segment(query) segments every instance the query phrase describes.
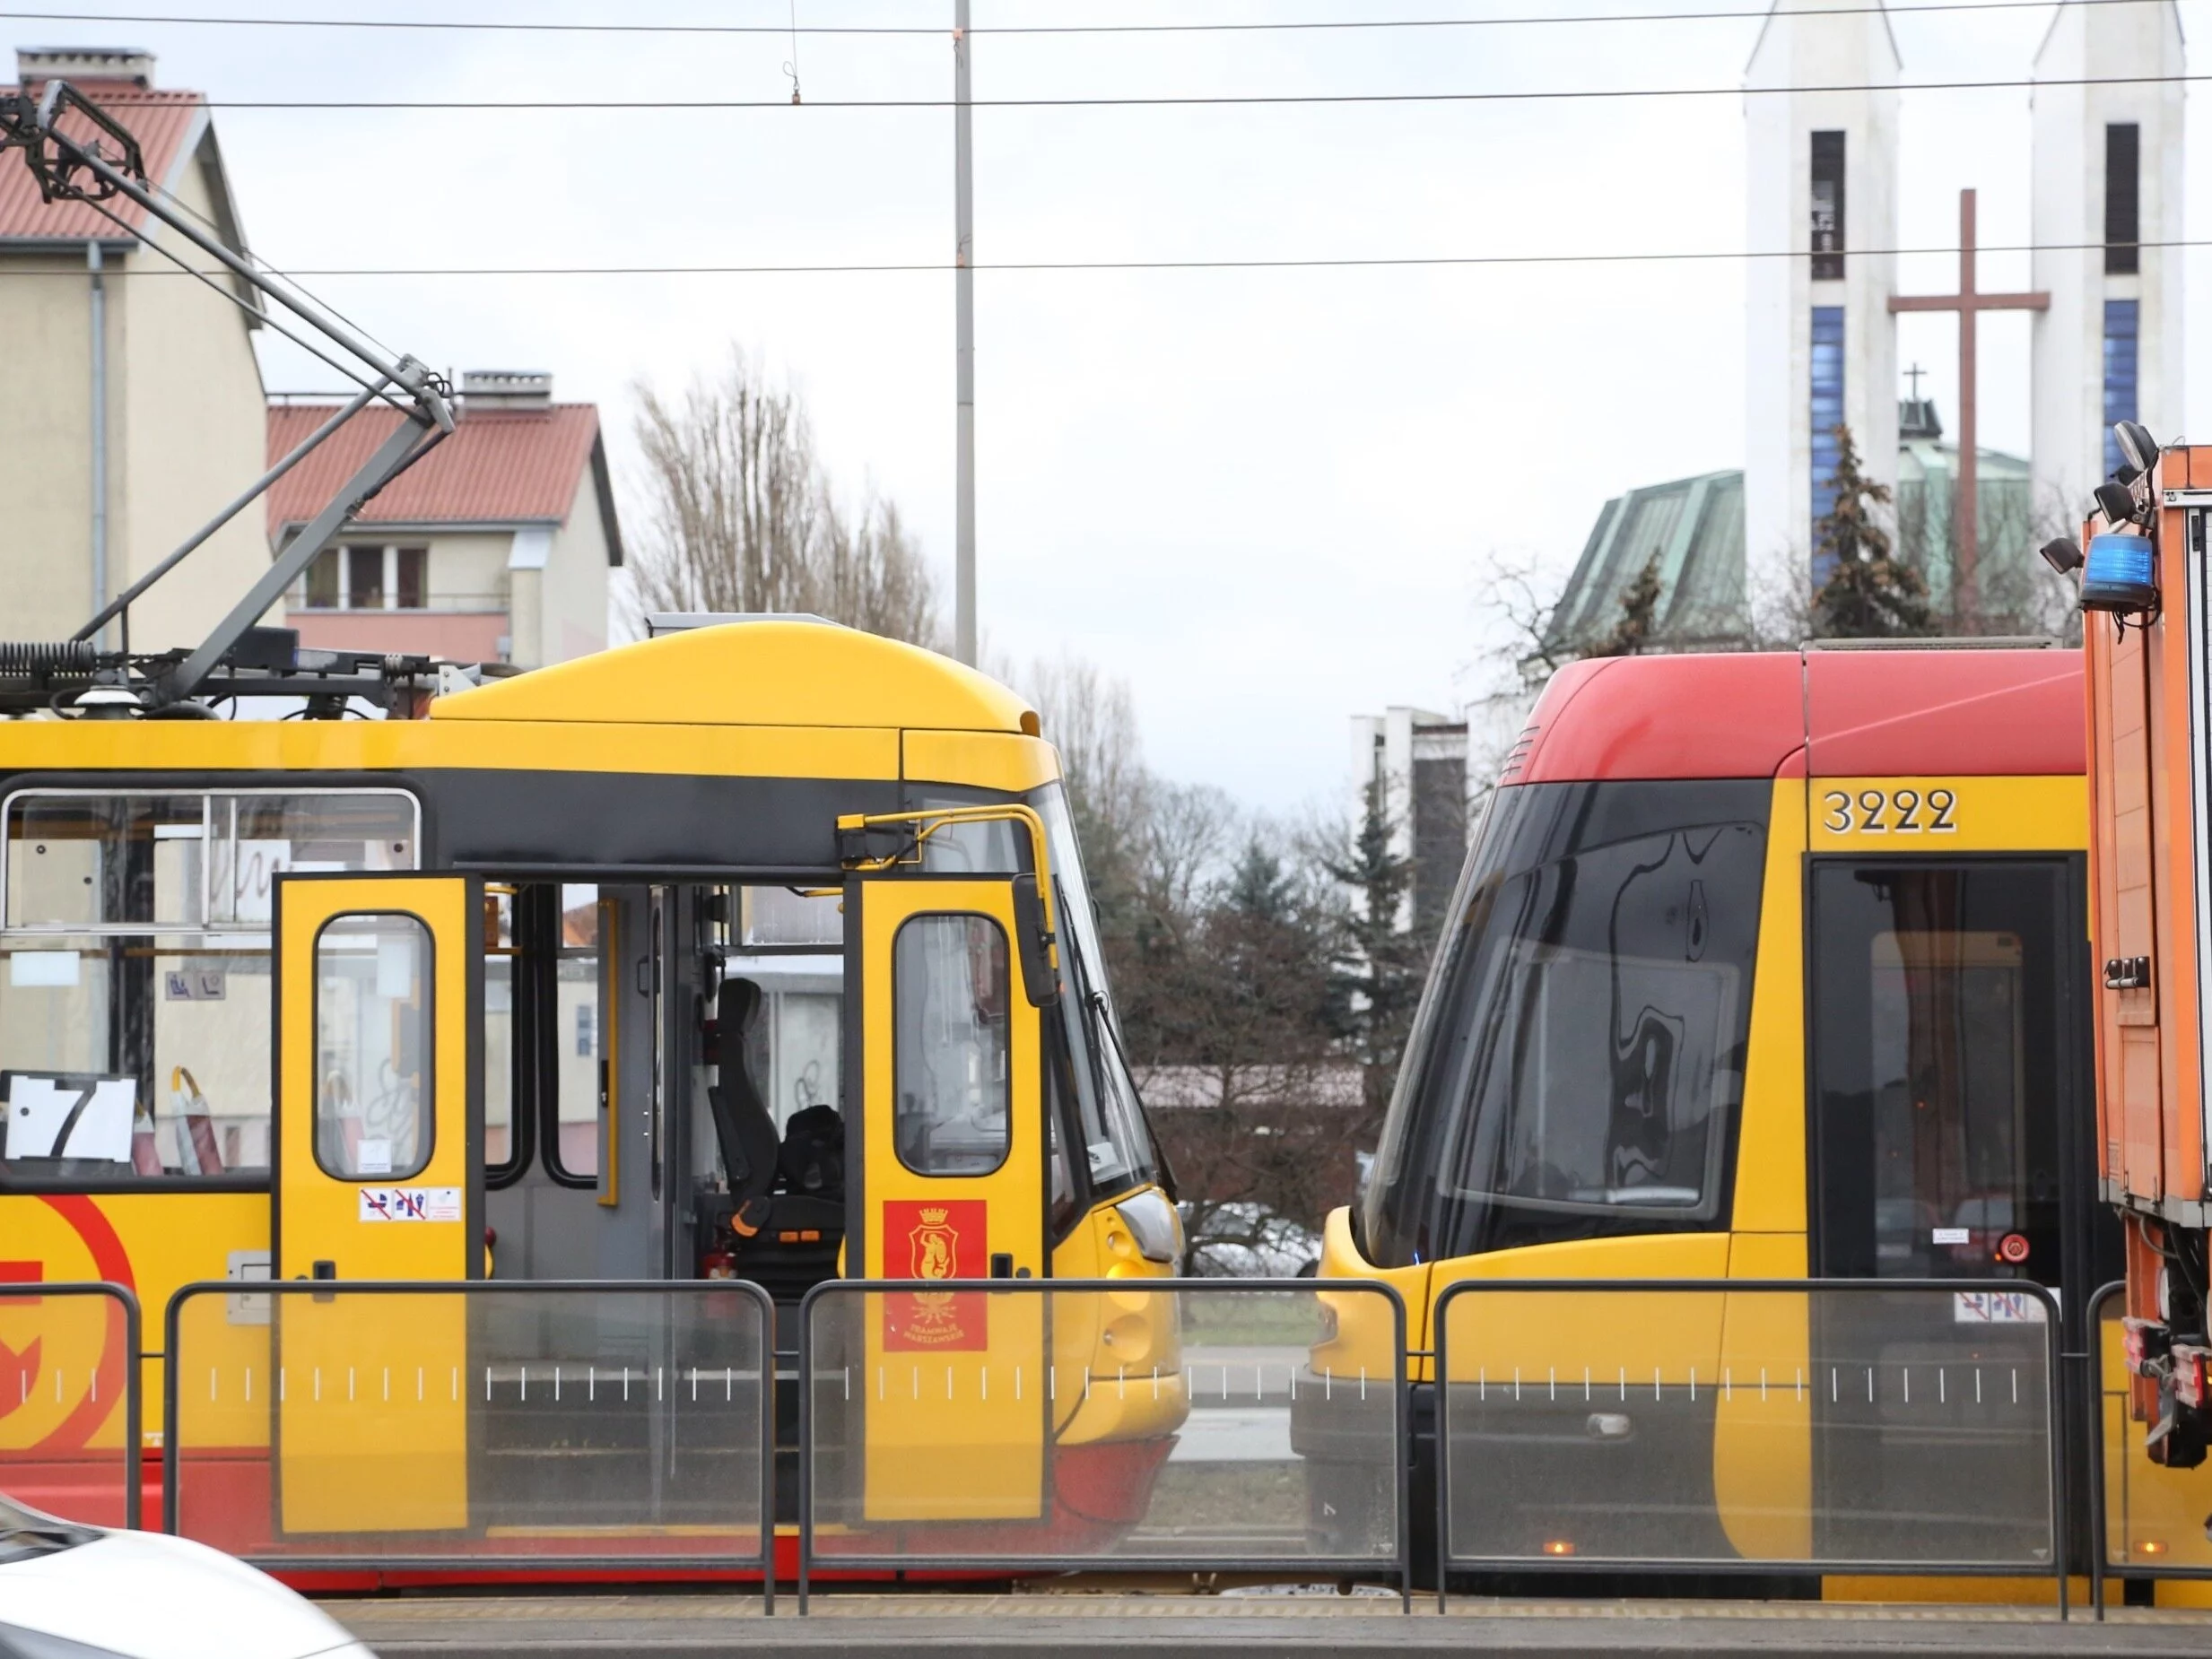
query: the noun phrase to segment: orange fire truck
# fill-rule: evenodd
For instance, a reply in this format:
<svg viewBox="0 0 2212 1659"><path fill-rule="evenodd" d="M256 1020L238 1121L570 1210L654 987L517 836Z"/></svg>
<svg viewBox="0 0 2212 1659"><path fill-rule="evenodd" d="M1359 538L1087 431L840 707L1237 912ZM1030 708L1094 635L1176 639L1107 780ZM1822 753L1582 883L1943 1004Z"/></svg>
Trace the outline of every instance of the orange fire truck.
<svg viewBox="0 0 2212 1659"><path fill-rule="evenodd" d="M2083 544L2056 541L2044 552L2060 569L2080 569L2085 620L2092 830L2092 942L2095 974L2100 1170L2104 1197L2123 1212L2127 1243L2126 1349L2134 1415L2146 1424L2152 1461L2180 1468L2202 1464L2212 1435L2212 1337L2208 1337L2208 1232L2212 1229L2212 852L2206 840L2212 825L2212 705L2208 705L2208 519L2212 517L2212 445L2161 450L2139 425L2115 428L2125 463L2096 491Z"/></svg>

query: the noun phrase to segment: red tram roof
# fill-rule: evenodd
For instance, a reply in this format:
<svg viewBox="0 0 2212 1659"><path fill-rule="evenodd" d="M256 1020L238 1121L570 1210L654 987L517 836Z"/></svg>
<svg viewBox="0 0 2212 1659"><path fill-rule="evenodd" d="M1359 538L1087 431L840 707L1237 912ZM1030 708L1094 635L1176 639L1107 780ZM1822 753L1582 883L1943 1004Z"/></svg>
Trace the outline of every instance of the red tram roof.
<svg viewBox="0 0 2212 1659"><path fill-rule="evenodd" d="M1986 649L1831 650L1787 653L1655 656L1592 660L1572 664L1553 677L1501 772L1502 784L1623 778L2063 774L2085 770L2085 721L2080 655L2073 651Z"/></svg>

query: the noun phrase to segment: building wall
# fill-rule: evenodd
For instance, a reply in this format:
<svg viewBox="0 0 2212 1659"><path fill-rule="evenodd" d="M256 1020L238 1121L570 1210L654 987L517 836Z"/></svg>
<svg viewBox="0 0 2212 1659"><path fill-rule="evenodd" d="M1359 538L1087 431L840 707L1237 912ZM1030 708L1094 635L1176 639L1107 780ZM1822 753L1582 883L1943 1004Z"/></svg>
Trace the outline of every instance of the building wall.
<svg viewBox="0 0 2212 1659"><path fill-rule="evenodd" d="M607 644L610 575L608 541L591 466L582 468L566 522L555 534L543 583L540 641L545 662L565 661L603 649Z"/></svg>
<svg viewBox="0 0 2212 1659"><path fill-rule="evenodd" d="M2136 418L2167 442L2179 434L2182 421L2182 249L2142 247L2138 274L2107 274L2104 268L2106 126L2130 122L2139 126L2139 236L2142 242L2179 241L2183 233L2184 87L2171 81L2164 84L2037 85L2033 95L2033 187L2032 218L2033 284L2051 294L2051 308L2033 323L2033 451L2038 509L2058 518L2077 517L2089 491L2106 475L2104 339L2107 300L2136 301L2138 327ZM2178 13L2171 4L2060 6L2036 58L2033 73L2038 83L2183 74L2185 56Z"/></svg>
<svg viewBox="0 0 2212 1659"><path fill-rule="evenodd" d="M13 395L0 398L0 480L7 503L8 637L29 639L65 639L95 612L91 578L90 395L90 298L82 250L67 255L1 256L0 361L6 363ZM114 317L109 322L111 386L116 377ZM123 283L110 280L107 287L111 302Z"/></svg>
<svg viewBox="0 0 2212 1659"><path fill-rule="evenodd" d="M110 331L109 405L110 576L113 592L142 575L252 482L266 466L266 395L245 314L231 301L183 275L140 275L135 273L175 267L149 249L129 256L127 277L109 283ZM133 648L196 645L266 570L270 557L261 517L250 508L235 518L132 608ZM213 219L216 205L194 144L169 186L189 212ZM188 246L158 226L154 233L182 254ZM195 249L188 256L197 268L220 269ZM284 607L281 599L264 620L282 622Z"/></svg>
<svg viewBox="0 0 2212 1659"><path fill-rule="evenodd" d="M1391 821L1391 854L1414 862L1413 880L1397 918L1399 929L1433 925L1446 913L1466 853L1468 725L1445 716L1405 706L1393 706L1383 715L1352 717L1350 822L1355 836L1364 817L1367 788L1373 779L1383 785L1384 809Z"/></svg>
<svg viewBox="0 0 2212 1659"><path fill-rule="evenodd" d="M1823 0L1777 0L1745 74L1748 248L1757 251L1790 249L1793 257L1753 258L1746 275L1746 463L1745 518L1749 599L1756 609L1805 603L1811 587L1811 522L1828 504L1815 499L1811 327L1815 308L1841 308L1843 314L1842 411L1870 477L1894 482L1897 437L1894 325L1886 305L1896 287L1894 255L1857 251L1896 247L1897 54L1884 14L1799 16ZM1814 281L1809 259L1813 132L1840 130L1845 135L1844 274L1841 280ZM1763 93L1756 89L1826 83L1876 87L1869 92Z"/></svg>

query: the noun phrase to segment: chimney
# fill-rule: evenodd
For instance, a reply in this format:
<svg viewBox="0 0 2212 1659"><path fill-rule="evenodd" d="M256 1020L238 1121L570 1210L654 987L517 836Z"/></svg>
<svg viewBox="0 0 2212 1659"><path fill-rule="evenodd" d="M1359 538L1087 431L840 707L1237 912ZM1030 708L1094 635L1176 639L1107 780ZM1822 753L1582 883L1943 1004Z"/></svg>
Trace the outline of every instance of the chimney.
<svg viewBox="0 0 2212 1659"><path fill-rule="evenodd" d="M53 79L63 79L74 82L128 82L144 89L152 86L155 58L151 52L137 48L100 47L50 47L47 48L19 48L16 54L18 83L26 86Z"/></svg>
<svg viewBox="0 0 2212 1659"><path fill-rule="evenodd" d="M552 403L553 376L549 371L472 370L463 372L460 392L464 414L495 410L545 410Z"/></svg>

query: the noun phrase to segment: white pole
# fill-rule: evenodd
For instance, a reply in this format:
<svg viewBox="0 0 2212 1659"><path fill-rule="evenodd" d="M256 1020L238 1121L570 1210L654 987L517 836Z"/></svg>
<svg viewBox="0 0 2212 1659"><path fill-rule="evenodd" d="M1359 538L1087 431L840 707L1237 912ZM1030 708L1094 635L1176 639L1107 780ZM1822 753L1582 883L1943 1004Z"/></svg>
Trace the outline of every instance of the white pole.
<svg viewBox="0 0 2212 1659"><path fill-rule="evenodd" d="M978 658L976 612L972 238L972 174L969 39L970 0L954 0L956 286L956 503L955 653L959 660L972 666Z"/></svg>

